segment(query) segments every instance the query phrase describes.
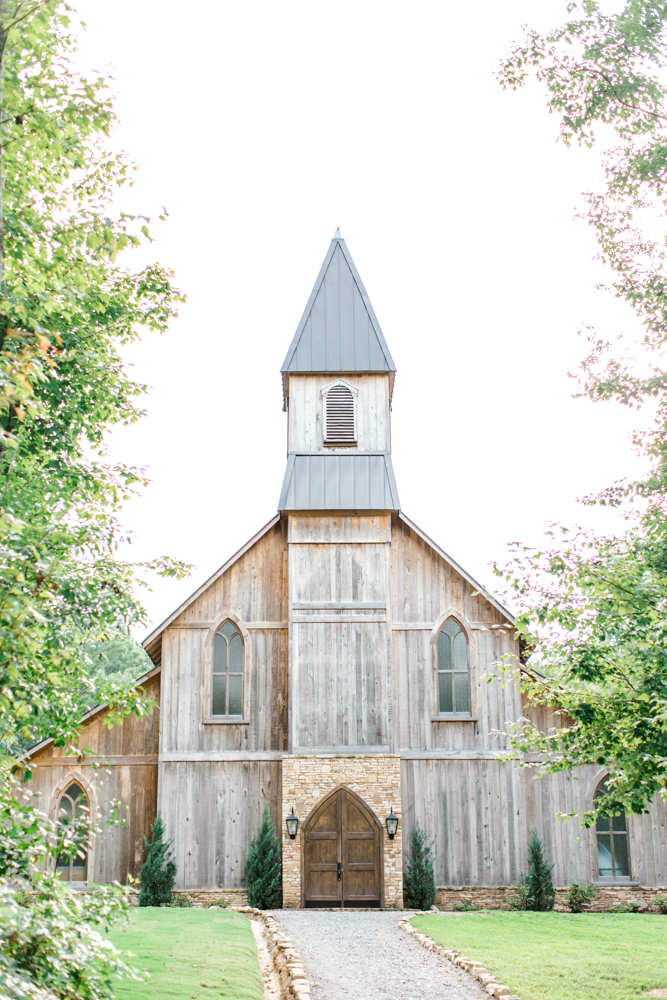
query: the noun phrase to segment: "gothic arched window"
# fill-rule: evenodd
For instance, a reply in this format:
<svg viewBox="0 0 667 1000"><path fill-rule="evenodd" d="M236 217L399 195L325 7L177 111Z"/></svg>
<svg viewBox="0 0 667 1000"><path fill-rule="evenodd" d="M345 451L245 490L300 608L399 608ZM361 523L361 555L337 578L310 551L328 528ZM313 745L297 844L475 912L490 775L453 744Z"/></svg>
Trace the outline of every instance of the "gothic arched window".
<svg viewBox="0 0 667 1000"><path fill-rule="evenodd" d="M243 641L240 630L228 619L218 630L214 638L213 651L212 690L212 716L243 716Z"/></svg>
<svg viewBox="0 0 667 1000"><path fill-rule="evenodd" d="M628 834L626 817L624 812L619 812L610 817L599 816L596 823L598 874L600 878L629 878L630 874ZM604 779L597 788L595 795L596 800L608 791L607 779Z"/></svg>
<svg viewBox="0 0 667 1000"><path fill-rule="evenodd" d="M451 617L444 623L439 632L437 646L438 702L440 713L469 713L469 678L468 645L467 637L461 625Z"/></svg>
<svg viewBox="0 0 667 1000"><path fill-rule="evenodd" d="M71 847L73 843L79 840L82 830L89 820L89 806L86 794L82 787L76 782L72 782L66 789L59 802L57 820L60 835L64 841L64 846ZM87 881L88 852L81 846L72 858L69 851L60 855L56 863L56 873L61 879L72 882L83 882Z"/></svg>

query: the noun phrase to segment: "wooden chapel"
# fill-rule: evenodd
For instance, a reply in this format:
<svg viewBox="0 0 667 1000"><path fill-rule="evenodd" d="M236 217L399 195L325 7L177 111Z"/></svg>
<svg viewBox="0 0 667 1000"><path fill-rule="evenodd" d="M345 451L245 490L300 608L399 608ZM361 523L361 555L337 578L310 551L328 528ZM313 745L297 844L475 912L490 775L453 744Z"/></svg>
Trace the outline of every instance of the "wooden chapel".
<svg viewBox="0 0 667 1000"><path fill-rule="evenodd" d="M137 877L145 855L143 839L159 808L175 845L179 887L203 898L243 899L243 863L266 802L283 840L284 906L402 907L402 849L417 818L434 842L435 873L441 900L469 886L489 893L516 884L525 871L526 841L536 825L554 865L557 885L579 878L611 885L667 883L664 805L656 800L647 816L624 817L612 830L586 830L556 821L556 812L587 808L607 773L599 767L535 782L528 772L497 758L503 744L494 734L525 713L517 687L483 680L506 654L520 654L510 614L402 512L392 466L390 424L395 367L372 305L343 238L335 233L281 370L288 430L287 466L276 515L143 642L155 667L139 681L159 704L159 713L107 729L102 705L82 719L80 744L94 756L73 758L47 740L30 752L31 786L48 815L118 798L126 808L127 824L94 837L88 855L60 874L76 885ZM293 812L300 824L293 840L284 820ZM398 816L398 833L390 838L385 818Z"/></svg>

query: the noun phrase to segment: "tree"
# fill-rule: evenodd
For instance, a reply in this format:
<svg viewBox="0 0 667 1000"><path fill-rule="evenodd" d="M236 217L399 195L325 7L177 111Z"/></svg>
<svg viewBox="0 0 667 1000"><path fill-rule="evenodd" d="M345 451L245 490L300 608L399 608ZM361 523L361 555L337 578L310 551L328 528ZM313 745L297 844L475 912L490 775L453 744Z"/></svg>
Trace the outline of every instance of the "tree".
<svg viewBox="0 0 667 1000"><path fill-rule="evenodd" d="M248 904L259 909L269 909L280 908L282 901L282 868L281 845L275 833L275 829L269 814L268 807L265 803L261 822L256 836L250 844L244 868L244 877L246 884Z"/></svg>
<svg viewBox="0 0 667 1000"><path fill-rule="evenodd" d="M0 759L0 994L41 1000L95 1000L110 996L112 975L137 977L100 932L126 910L120 891L99 888L92 896L74 895L51 871L59 853L84 850L94 827L63 831L48 823L23 798L16 782L19 746L48 734L60 747L77 743L79 718L93 697L110 701L109 725L131 712L141 715L153 707L140 690L91 679L85 641L141 623L145 613L133 593L144 568L179 575L184 567L166 558L140 568L117 557L126 536L117 519L123 501L146 480L141 471L107 461L104 438L110 427L139 419L142 387L128 379L119 350L143 329L164 331L182 298L167 271L155 263L136 273L122 265L121 252L150 239L147 219L128 216L113 205L134 170L123 154L110 153L105 141L115 121L110 92L104 77L85 78L72 67L75 45L66 4L55 0L0 0L0 744L6 752Z"/></svg>
<svg viewBox="0 0 667 1000"><path fill-rule="evenodd" d="M432 844L428 843L426 835L417 821L410 831L409 846L409 855L406 855L406 866L403 877L403 892L405 905L410 908L428 910L435 904L436 892L433 865L431 854Z"/></svg>
<svg viewBox="0 0 667 1000"><path fill-rule="evenodd" d="M555 893L552 881L552 874L553 865L548 864L544 856L544 846L538 835L537 830L534 828L528 843L528 853L530 865L529 873L526 884L527 900L527 909L538 911L549 911L553 909L555 898Z"/></svg>
<svg viewBox="0 0 667 1000"><path fill-rule="evenodd" d="M628 0L619 13L604 13L595 0L568 4L568 21L543 35L529 29L501 66L500 81L507 88L521 87L531 74L546 88L548 109L559 118L559 136L565 144L595 145L598 131L615 135L616 145L602 153L602 181L599 189L585 194L586 220L597 240L599 257L610 270L609 292L633 311L639 331L637 347L644 357L638 362L627 336L614 345L588 328L589 353L583 361L579 392L596 401L612 400L636 409L651 401L655 415L652 430L635 434L635 447L650 460L650 472L639 482L620 481L585 502L620 507L628 519L628 531L620 537L601 537L580 529L554 528L543 550L516 545L510 566L495 569L506 581L508 597L519 608L518 631L534 655L519 677L529 702L561 706L560 725L546 733L528 725L513 729L511 745L516 757L530 750L546 755L536 767L538 773L566 770L581 764L605 765L610 771L607 791L582 818L589 826L598 814L643 811L655 793L667 790L667 418L667 376L663 359L667 337L667 244L656 223L667 208L667 121L665 71L667 64L667 2Z"/></svg>
<svg viewBox="0 0 667 1000"><path fill-rule="evenodd" d="M172 848L173 840L164 841L164 824L159 811L155 821L151 826L152 842L148 844L148 839L144 836L144 843L147 850L147 856L140 873L141 891L139 897L139 906L163 906L171 904L177 866L172 857Z"/></svg>

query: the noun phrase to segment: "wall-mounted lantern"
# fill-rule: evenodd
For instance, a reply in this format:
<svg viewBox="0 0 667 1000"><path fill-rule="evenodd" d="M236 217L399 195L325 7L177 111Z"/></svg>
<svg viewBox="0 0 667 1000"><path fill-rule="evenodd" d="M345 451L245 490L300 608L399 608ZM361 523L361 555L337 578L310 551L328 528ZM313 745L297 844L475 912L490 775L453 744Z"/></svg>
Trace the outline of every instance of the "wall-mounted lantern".
<svg viewBox="0 0 667 1000"><path fill-rule="evenodd" d="M291 839L294 840L296 836L298 828L299 821L294 813L294 809L292 807L292 812L286 819L286 825L288 833Z"/></svg>
<svg viewBox="0 0 667 1000"><path fill-rule="evenodd" d="M393 813L393 807L392 807L390 815L386 817L386 827L388 835L390 840L393 840L396 834L398 827L399 819Z"/></svg>

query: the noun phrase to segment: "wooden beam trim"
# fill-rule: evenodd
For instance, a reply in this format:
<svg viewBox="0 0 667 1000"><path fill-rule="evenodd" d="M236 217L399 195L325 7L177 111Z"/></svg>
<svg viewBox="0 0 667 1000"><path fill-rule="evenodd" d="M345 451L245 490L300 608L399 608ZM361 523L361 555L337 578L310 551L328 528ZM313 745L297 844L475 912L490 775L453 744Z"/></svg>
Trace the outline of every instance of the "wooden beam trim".
<svg viewBox="0 0 667 1000"><path fill-rule="evenodd" d="M47 766L56 767L82 767L131 766L146 766L158 763L158 755L150 755L111 756L103 757L88 757L81 761L76 756L66 756L26 761L25 766L30 768Z"/></svg>
<svg viewBox="0 0 667 1000"><path fill-rule="evenodd" d="M209 630L214 626L214 621L191 621L178 624L169 625L166 630L183 630L190 629ZM290 623L286 622L257 622L249 623L243 622L243 626L249 630L278 629L288 629Z"/></svg>
<svg viewBox="0 0 667 1000"><path fill-rule="evenodd" d="M159 763L192 762L259 761L282 761L283 753L278 751L175 751L173 752L163 752L159 754Z"/></svg>

